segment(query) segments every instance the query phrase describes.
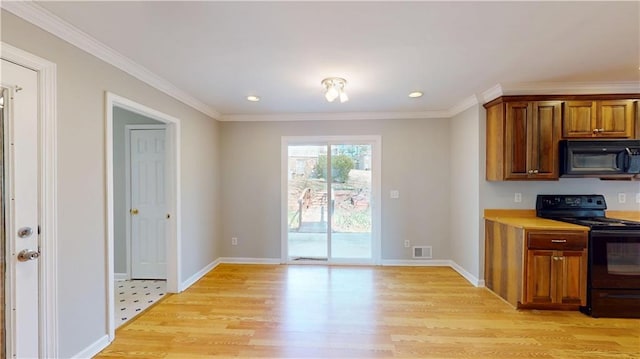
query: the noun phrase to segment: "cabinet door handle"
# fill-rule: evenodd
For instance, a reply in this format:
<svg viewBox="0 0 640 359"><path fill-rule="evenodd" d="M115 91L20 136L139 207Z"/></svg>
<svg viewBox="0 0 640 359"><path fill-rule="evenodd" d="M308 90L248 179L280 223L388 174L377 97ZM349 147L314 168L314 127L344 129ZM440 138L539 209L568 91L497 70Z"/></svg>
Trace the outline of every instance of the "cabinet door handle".
<svg viewBox="0 0 640 359"><path fill-rule="evenodd" d="M552 239L551 242L554 243L565 243L568 241L565 239Z"/></svg>
<svg viewBox="0 0 640 359"><path fill-rule="evenodd" d="M537 169L533 170L534 175L535 174L538 174L540 172L538 171L540 170Z"/></svg>

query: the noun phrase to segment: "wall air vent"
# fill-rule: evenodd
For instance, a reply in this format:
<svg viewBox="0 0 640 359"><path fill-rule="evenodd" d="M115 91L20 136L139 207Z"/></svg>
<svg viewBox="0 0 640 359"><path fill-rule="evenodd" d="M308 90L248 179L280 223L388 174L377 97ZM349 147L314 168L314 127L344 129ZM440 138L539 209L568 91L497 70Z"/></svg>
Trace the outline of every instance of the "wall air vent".
<svg viewBox="0 0 640 359"><path fill-rule="evenodd" d="M431 259L432 257L432 246L413 246L412 249L413 254L413 258L420 259Z"/></svg>

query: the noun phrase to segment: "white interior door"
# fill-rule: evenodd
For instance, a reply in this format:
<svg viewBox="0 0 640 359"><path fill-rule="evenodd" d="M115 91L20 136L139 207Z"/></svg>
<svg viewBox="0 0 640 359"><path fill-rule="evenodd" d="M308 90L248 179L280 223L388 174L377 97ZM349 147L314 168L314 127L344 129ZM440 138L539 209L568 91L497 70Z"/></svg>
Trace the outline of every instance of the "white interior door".
<svg viewBox="0 0 640 359"><path fill-rule="evenodd" d="M5 193L8 200L5 203L7 216L6 221L7 268L8 285L6 289L7 313L7 357L28 358L36 358L40 356L39 337L39 247L39 172L38 77L36 72L2 59L2 86L7 88L9 96L4 100L5 112L4 150L5 168Z"/></svg>
<svg viewBox="0 0 640 359"><path fill-rule="evenodd" d="M131 273L132 279L166 279L167 217L166 184L165 180L166 172L165 158L166 134L164 129L141 129L130 131L130 167L131 201Z"/></svg>

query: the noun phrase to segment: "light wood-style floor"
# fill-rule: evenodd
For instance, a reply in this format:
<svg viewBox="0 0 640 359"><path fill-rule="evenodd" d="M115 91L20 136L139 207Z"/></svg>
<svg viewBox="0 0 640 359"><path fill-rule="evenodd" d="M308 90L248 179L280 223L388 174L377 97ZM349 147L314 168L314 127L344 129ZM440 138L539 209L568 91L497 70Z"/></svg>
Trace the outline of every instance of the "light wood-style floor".
<svg viewBox="0 0 640 359"><path fill-rule="evenodd" d="M626 319L592 318L577 312L539 311L517 311L485 288L475 288L449 267L368 267L281 265L223 265L219 266L182 294L169 296L117 331L115 341L99 354L97 358L208 358L212 357L281 358L539 358L640 358L640 319Z"/></svg>

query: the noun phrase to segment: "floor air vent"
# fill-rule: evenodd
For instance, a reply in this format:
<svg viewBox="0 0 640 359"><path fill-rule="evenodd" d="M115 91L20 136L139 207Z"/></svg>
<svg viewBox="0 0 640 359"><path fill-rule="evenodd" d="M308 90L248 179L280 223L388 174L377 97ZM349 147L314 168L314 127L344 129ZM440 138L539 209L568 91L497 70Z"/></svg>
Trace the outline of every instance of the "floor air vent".
<svg viewBox="0 0 640 359"><path fill-rule="evenodd" d="M413 248L412 246L413 252L413 258L422 259L431 259L432 257L432 246L414 246Z"/></svg>

